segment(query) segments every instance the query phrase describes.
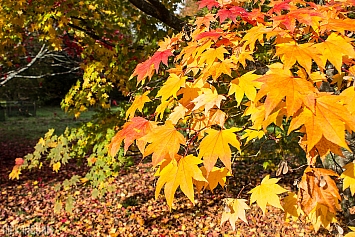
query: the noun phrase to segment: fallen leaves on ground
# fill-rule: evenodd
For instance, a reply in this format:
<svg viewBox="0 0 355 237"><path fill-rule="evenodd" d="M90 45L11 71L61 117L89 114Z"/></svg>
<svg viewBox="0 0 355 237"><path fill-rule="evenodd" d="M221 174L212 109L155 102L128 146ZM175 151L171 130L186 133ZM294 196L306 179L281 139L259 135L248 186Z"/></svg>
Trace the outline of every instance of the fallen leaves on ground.
<svg viewBox="0 0 355 237"><path fill-rule="evenodd" d="M140 163L136 166L122 171L115 181L117 188L115 192L107 194L102 198L91 198L92 187L83 185L67 191L61 190L62 194L71 194L74 200L72 214L61 211L55 214L54 209L57 193L54 189L56 184L75 174L80 175L84 174L85 169L77 167L74 163L64 166L56 174L50 166L30 172L24 171L19 180L9 180L7 177L12 168L13 164L5 163L0 168L0 227L0 236L6 228L29 228L34 226L52 231L52 236L191 236L246 236L331 236L325 232L314 233L309 226L300 220L296 221L285 221L283 212L268 205L266 216L257 205L250 205L251 209L246 211L246 219L248 223L238 220L234 232L228 222L220 226L225 198L237 197L240 190L245 186L240 198L246 199L249 205L249 196L245 194L254 186L259 184L266 172L261 169L247 169L252 163L238 161L233 164L234 176L228 178L226 187L229 193L217 187L214 192L206 191L195 198L194 206L182 192L178 190L171 212L162 194L158 200L154 199L155 186L154 171L149 164ZM13 163L16 157L22 157L17 153L11 159Z"/></svg>

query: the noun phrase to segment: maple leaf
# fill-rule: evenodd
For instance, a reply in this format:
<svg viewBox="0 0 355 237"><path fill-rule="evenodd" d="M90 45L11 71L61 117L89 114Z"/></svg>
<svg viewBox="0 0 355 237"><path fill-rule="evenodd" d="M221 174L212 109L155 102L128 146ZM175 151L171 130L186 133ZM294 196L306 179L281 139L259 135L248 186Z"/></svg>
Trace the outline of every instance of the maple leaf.
<svg viewBox="0 0 355 237"><path fill-rule="evenodd" d="M169 115L168 120L171 120L172 122L172 124L177 124L177 123L182 117L183 119L185 115L188 110L188 109L181 104L179 102L179 105L174 108L173 112Z"/></svg>
<svg viewBox="0 0 355 237"><path fill-rule="evenodd" d="M286 0L284 1L272 1L268 4L271 8L272 7L268 12L268 14L276 13L276 14L280 15L282 10L290 10L291 6L290 5L291 0Z"/></svg>
<svg viewBox="0 0 355 237"><path fill-rule="evenodd" d="M316 29L317 24L314 23L318 22L316 21L321 19L321 15L319 12L312 10L304 8L300 9L295 9L285 14L286 15L275 16L271 18L273 21L273 27L279 26L281 23L288 30L292 32L294 32L296 26L296 22L302 23L306 25L315 26L312 28Z"/></svg>
<svg viewBox="0 0 355 237"><path fill-rule="evenodd" d="M321 53L320 56L322 63L321 67L324 68L328 60L336 68L338 72L339 72L343 71L341 69L343 60L343 56L347 55L348 56L354 58L355 58L355 52L354 47L351 43L352 39L344 36L338 35L337 34L333 32L328 37L325 41L314 45L315 48Z"/></svg>
<svg viewBox="0 0 355 237"><path fill-rule="evenodd" d="M212 90L208 88L202 88L201 90L203 93L196 98L191 101L191 102L196 103L193 109L194 110L198 109L202 106L206 107L205 108L205 113L207 114L210 109L215 106L217 106L219 109L221 101L226 99L223 95L219 95L215 89L213 87Z"/></svg>
<svg viewBox="0 0 355 237"><path fill-rule="evenodd" d="M345 35L345 31L355 31L355 20L353 19L346 18L344 19L337 19L329 18L328 17L327 22L322 22L322 24L320 26L320 32L324 33L326 31L337 31L341 33L343 35Z"/></svg>
<svg viewBox="0 0 355 237"><path fill-rule="evenodd" d="M221 62L214 62L211 67L207 68L206 69L202 74L203 74L202 79L206 79L210 76L212 76L212 78L215 82L223 73L230 76L231 78L231 69L232 69L236 66L229 60L227 59Z"/></svg>
<svg viewBox="0 0 355 237"><path fill-rule="evenodd" d="M12 170L10 174L9 175L9 179L13 180L13 179L17 178L15 179L19 179L19 174L20 176L21 172L19 168L19 165L15 165Z"/></svg>
<svg viewBox="0 0 355 237"><path fill-rule="evenodd" d="M286 215L285 216L286 220L290 215L293 219L293 220L297 220L302 213L302 210L298 207L297 198L297 194L293 193L294 192L289 192L287 198L286 196L283 200L283 204L282 206L284 210Z"/></svg>
<svg viewBox="0 0 355 237"><path fill-rule="evenodd" d="M147 120L141 117L133 117L130 122L126 122L121 130L113 137L109 146L109 151L110 155L114 157L117 153L121 145L121 142L124 141L124 152L126 153L129 147L133 142L133 141L142 137L152 131L152 129L155 125L155 123ZM137 145L141 153L143 153L146 144L144 141L140 140L138 142L137 140Z"/></svg>
<svg viewBox="0 0 355 237"><path fill-rule="evenodd" d="M192 203L194 203L193 180L206 181L206 180L203 176L201 171L198 166L202 161L198 158L192 155L188 155L188 156L180 158L179 160L173 158L169 164L168 164L160 171L159 176L160 176L157 182L155 194L156 200L163 186L165 185L164 189L164 193L168 204L171 210L172 205L175 192L179 186L182 192L189 198Z"/></svg>
<svg viewBox="0 0 355 237"><path fill-rule="evenodd" d="M200 1L199 2L199 9L204 8L202 7L206 7L210 10L214 7L220 7L220 4L215 0L202 0Z"/></svg>
<svg viewBox="0 0 355 237"><path fill-rule="evenodd" d="M195 23L199 29L203 24L208 30L210 27L210 23L215 21L216 19L215 20L215 15L210 13L206 14L205 16L201 17L197 17Z"/></svg>
<svg viewBox="0 0 355 237"><path fill-rule="evenodd" d="M335 144L350 150L345 140L345 124L351 128L349 129L355 130L354 126L355 122L354 118L348 111L344 106L339 103L339 97L335 95L323 94L316 99L315 114L307 108L303 108L303 110L292 118L288 132L289 133L304 124L307 136L307 153L321 140L322 136L331 142Z"/></svg>
<svg viewBox="0 0 355 237"><path fill-rule="evenodd" d="M342 100L345 104L345 106L351 114L355 114L355 89L354 87L350 87L341 92L340 96L342 96Z"/></svg>
<svg viewBox="0 0 355 237"><path fill-rule="evenodd" d="M339 177L343 178L343 190L344 190L349 187L352 195L353 197L355 193L355 166L354 162L351 162L347 164L342 168L346 170L341 174L341 176Z"/></svg>
<svg viewBox="0 0 355 237"><path fill-rule="evenodd" d="M57 162L53 164L53 171L58 172L61 166L61 163L59 162Z"/></svg>
<svg viewBox="0 0 355 237"><path fill-rule="evenodd" d="M228 144L230 144L240 150L240 143L237 138L236 134L234 132L238 131L237 127L218 131L213 129L208 129L206 132L208 135L202 139L199 148L199 158L203 157L203 162L208 174L212 170L218 158L220 158L223 163L228 170L231 171L231 150Z"/></svg>
<svg viewBox="0 0 355 237"><path fill-rule="evenodd" d="M227 198L225 200L225 208L222 214L221 222L221 226L222 226L224 222L229 221L231 225L233 230L235 230L235 223L238 219L238 218L245 222L246 223L248 223L245 214L245 210L250 209L250 208L246 203L247 200L243 199L239 199Z"/></svg>
<svg viewBox="0 0 355 237"><path fill-rule="evenodd" d="M267 28L266 26L262 25L257 25L259 26L255 26L249 30L247 32L244 36L242 40L246 42L244 43L243 47L245 50L248 45L250 50L254 50L256 41L258 40L258 41L262 46L264 42L264 37L266 34L266 38L269 38L276 35L280 33L280 30L274 30L271 28Z"/></svg>
<svg viewBox="0 0 355 237"><path fill-rule="evenodd" d="M208 126L216 125L216 124L220 126L222 128L224 128L224 124L226 119L226 113L219 109L210 110L207 117L208 117Z"/></svg>
<svg viewBox="0 0 355 237"><path fill-rule="evenodd" d="M316 208L317 204L321 204L327 207L329 211L335 214L338 209L340 209L339 200L341 200L336 184L330 176L339 177L334 171L320 168L313 168L307 167L303 174L301 182L299 183L298 200L300 206L306 215L308 215Z"/></svg>
<svg viewBox="0 0 355 237"><path fill-rule="evenodd" d="M310 108L314 107L315 100L311 97L316 91L312 84L308 81L302 78L298 78L293 76L289 70L287 70L272 68L270 72L266 75L261 77L256 81L258 81L263 83L255 99L256 102L266 95L265 106L265 118L269 115L283 99L286 98L286 102L287 116L292 116L301 108L303 104Z"/></svg>
<svg viewBox="0 0 355 237"><path fill-rule="evenodd" d="M162 119L166 110L174 101L173 97L168 100L164 101L165 100L161 101L161 102L158 106L155 111L156 114L155 119L156 121L158 118Z"/></svg>
<svg viewBox="0 0 355 237"><path fill-rule="evenodd" d="M325 205L317 203L312 211L309 213L308 218L312 224L316 232L320 229L321 226L329 230L330 228L330 224L333 223L337 222L338 221L334 218L336 214L328 210L330 209Z"/></svg>
<svg viewBox="0 0 355 237"><path fill-rule="evenodd" d="M229 52L222 46L221 46L217 48L209 48L204 52L202 53L200 58L199 63L200 64L206 63L209 66L211 66L216 59L218 59L222 61L224 60L224 54L229 54Z"/></svg>
<svg viewBox="0 0 355 237"><path fill-rule="evenodd" d="M282 61L285 69L290 69L296 62L297 61L306 71L309 75L311 73L312 65L312 59L320 66L322 66L322 63L318 51L311 43L299 44L295 42L291 42L293 43L284 43L276 45L276 55L278 56L282 55L281 57L281 61Z"/></svg>
<svg viewBox="0 0 355 237"><path fill-rule="evenodd" d="M201 181L194 181L198 191L199 192L205 188L208 187L209 190L213 191L217 186L219 184L223 187L225 186L226 178L227 176L231 176L229 170L224 167L221 168L215 167L207 174L207 170L204 166L200 167L200 168L204 177L206 178L207 182Z"/></svg>
<svg viewBox="0 0 355 237"><path fill-rule="evenodd" d="M154 54L149 60L152 65L154 65L154 67L156 71L158 74L160 63L166 64L164 65L168 66L168 60L169 56L173 56L173 52L172 54L171 49L165 49L167 50L159 51L155 52Z"/></svg>
<svg viewBox="0 0 355 237"><path fill-rule="evenodd" d="M186 76L180 77L177 75L173 73L171 74L170 74L167 80L158 92L157 95L157 97L161 96L163 101L167 100L170 96L173 96L175 99L177 95L176 94L180 88L184 86L187 78Z"/></svg>
<svg viewBox="0 0 355 237"><path fill-rule="evenodd" d="M180 148L180 144L185 144L185 138L181 133L177 131L169 119L164 125L155 128L151 132L139 139L150 143L146 148L143 155L145 157L152 154L152 162L153 166L155 166L165 159L173 158L178 152Z"/></svg>
<svg viewBox="0 0 355 237"><path fill-rule="evenodd" d="M147 95L148 93L149 95L149 90L142 95L136 96L135 99L132 104L126 112L126 116L125 119L129 119L133 117L136 111L137 110L141 112L143 108L145 103L151 101Z"/></svg>
<svg viewBox="0 0 355 237"><path fill-rule="evenodd" d="M143 81L148 77L149 79L153 76L154 72L154 66L151 62L149 58L148 60L147 60L143 62L138 64L135 69L130 78L131 79L136 76L137 76L137 84L142 81Z"/></svg>
<svg viewBox="0 0 355 237"><path fill-rule="evenodd" d="M233 62L237 64L238 63L242 64L242 65L245 69L247 65L246 60L252 61L253 63L254 59L251 51L245 51L245 49L241 48L240 49L240 53L239 51L237 57L234 55L231 56L232 63Z"/></svg>
<svg viewBox="0 0 355 237"><path fill-rule="evenodd" d="M255 72L253 71L243 74L242 76L231 81L230 86L230 88L228 94L229 95L235 94L235 98L239 106L244 96L244 95L250 100L254 101L256 96L256 89L259 89L262 84L261 82L256 81L256 79L260 78L260 75L252 74Z"/></svg>
<svg viewBox="0 0 355 237"><path fill-rule="evenodd" d="M225 21L225 19L229 18L231 20L235 23L238 16L242 17L246 17L248 16L248 12L243 8L238 6L233 6L233 7L226 9L220 9L217 14L217 17L219 17L221 23Z"/></svg>
<svg viewBox="0 0 355 237"><path fill-rule="evenodd" d="M271 178L270 180L269 175L268 175L263 178L261 184L254 188L250 191L247 193L251 193L251 197L250 204L256 202L263 212L265 214L266 209L266 205L269 204L275 207L279 208L283 210L283 208L280 203L279 197L277 195L288 191L280 186L281 185L275 184L281 179Z"/></svg>
<svg viewBox="0 0 355 237"><path fill-rule="evenodd" d="M167 50L158 51L151 57L145 61L137 65L133 73L130 77L130 79L131 79L136 76L137 76L137 84L142 81L146 78L148 77L149 79L153 76L154 72L154 68L156 73L157 73L159 69L160 63L162 63L168 66L168 58L169 56L173 56L173 54L170 49L165 49Z"/></svg>
<svg viewBox="0 0 355 237"><path fill-rule="evenodd" d="M225 35L224 31L220 29L216 30L211 30L207 32L203 32L199 34L195 37L195 40L199 40L204 38L208 38L211 39L216 42L221 36Z"/></svg>

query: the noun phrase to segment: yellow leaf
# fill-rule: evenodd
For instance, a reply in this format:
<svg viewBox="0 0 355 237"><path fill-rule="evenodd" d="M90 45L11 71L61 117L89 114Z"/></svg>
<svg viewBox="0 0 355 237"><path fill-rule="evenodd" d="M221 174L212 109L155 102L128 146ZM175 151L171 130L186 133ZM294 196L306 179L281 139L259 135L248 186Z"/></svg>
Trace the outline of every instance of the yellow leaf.
<svg viewBox="0 0 355 237"><path fill-rule="evenodd" d="M55 162L57 163L53 164L53 171L58 172L61 166L61 163L59 162Z"/></svg>
<svg viewBox="0 0 355 237"><path fill-rule="evenodd" d="M223 168L213 167L213 168L207 176L207 171L205 167L204 166L200 167L200 168L204 177L206 178L207 182L201 181L196 181L194 182L197 188L198 192L207 187L209 188L209 190L213 191L217 186L219 184L223 187L225 186L226 178L227 176L231 176L231 174L228 169L227 170L224 166Z"/></svg>
<svg viewBox="0 0 355 237"><path fill-rule="evenodd" d="M240 150L240 143L237 136L234 132L238 131L237 127L218 131L213 129L208 129L206 132L208 135L204 137L200 144L199 149L200 150L199 154L199 158L203 158L203 162L208 174L212 170L218 158L220 158L227 169L231 172L231 150L228 144L230 144Z"/></svg>
<svg viewBox="0 0 355 237"><path fill-rule="evenodd" d="M209 48L203 53L202 53L200 58L199 63L200 64L206 63L208 67L212 65L215 60L218 59L222 61L224 61L224 54L229 54L229 52L222 46L217 48Z"/></svg>
<svg viewBox="0 0 355 237"><path fill-rule="evenodd" d="M163 168L159 174L159 178L157 184L155 194L155 198L157 198L163 186L165 185L164 189L164 193L168 204L171 209L175 192L179 186L183 193L194 203L194 199L193 180L206 181L206 180L203 176L201 171L197 165L201 163L200 159L192 155L185 156L179 159L180 160L172 159L170 163Z"/></svg>
<svg viewBox="0 0 355 237"><path fill-rule="evenodd" d="M184 118L185 114L185 113L189 110L182 105L180 104L174 108L173 112L169 115L168 120L171 120L173 124L177 124L178 121L182 118Z"/></svg>
<svg viewBox="0 0 355 237"><path fill-rule="evenodd" d="M224 222L229 221L234 231L235 229L235 223L238 219L238 218L245 222L246 223L248 223L245 214L245 210L250 209L250 208L246 203L247 200L243 199L239 199L227 198L225 200L226 205L224 210L222 214L221 223L222 226Z"/></svg>
<svg viewBox="0 0 355 237"><path fill-rule="evenodd" d="M148 91L143 94L144 95L137 96L128 110L127 110L125 119L130 119L135 116L134 115L136 111L137 110L141 112L143 108L145 103L151 101L147 95L150 92Z"/></svg>
<svg viewBox="0 0 355 237"><path fill-rule="evenodd" d="M349 187L352 195L353 197L355 193L355 165L352 161L351 163L349 163L343 167L345 170L341 175L340 177L343 178L343 190L344 190Z"/></svg>
<svg viewBox="0 0 355 237"><path fill-rule="evenodd" d="M19 175L21 174L19 167L20 166L15 165L12 170L13 171L9 174L9 178L12 179L19 179Z"/></svg>
<svg viewBox="0 0 355 237"><path fill-rule="evenodd" d="M161 100L163 101L167 100L170 96L173 96L175 98L177 97L176 93L177 93L179 89L185 85L185 82L187 78L186 76L180 77L178 75L171 73L173 74L170 74L167 80L157 93L157 97L162 97Z"/></svg>
<svg viewBox="0 0 355 237"><path fill-rule="evenodd" d="M277 184L276 184L279 180L280 179L272 178L270 179L268 174L262 181L260 185L252 189L252 190L248 192L251 193L251 199L250 204L256 202L263 212L265 214L266 209L266 205L269 204L273 206L278 208L283 209L283 208L280 203L279 197L277 195L288 191Z"/></svg>
<svg viewBox="0 0 355 237"><path fill-rule="evenodd" d="M331 228L330 227L330 223L334 223L338 221L334 218L336 214L329 211L328 207L322 204L318 203L316 205L309 214L308 217L314 228L316 232L318 231L321 226L322 226L327 229Z"/></svg>
<svg viewBox="0 0 355 237"><path fill-rule="evenodd" d="M262 84L261 82L255 81L256 79L260 78L260 75L253 74L254 71L252 71L247 73L242 75L242 76L231 81L229 90L228 95L236 94L235 95L236 100L239 106L245 94L249 100L254 101L256 96L256 89L259 89Z"/></svg>
<svg viewBox="0 0 355 237"><path fill-rule="evenodd" d="M163 159L167 159L172 158L177 154L180 148L180 144L185 144L185 138L181 133L177 131L169 119L165 124L166 125L159 126L154 129L146 135L139 139L150 143L146 148L144 152L144 157L152 154L152 162L154 166L160 163Z"/></svg>
<svg viewBox="0 0 355 237"><path fill-rule="evenodd" d="M293 193L294 192L289 192L287 198L286 196L283 200L283 205L282 205L286 215L285 214L285 218L287 218L290 216L296 221L302 213L302 210L298 207L297 198L297 194Z"/></svg>
<svg viewBox="0 0 355 237"><path fill-rule="evenodd" d="M343 237L355 237L355 227L353 227L347 226L353 231L351 232L350 232Z"/></svg>

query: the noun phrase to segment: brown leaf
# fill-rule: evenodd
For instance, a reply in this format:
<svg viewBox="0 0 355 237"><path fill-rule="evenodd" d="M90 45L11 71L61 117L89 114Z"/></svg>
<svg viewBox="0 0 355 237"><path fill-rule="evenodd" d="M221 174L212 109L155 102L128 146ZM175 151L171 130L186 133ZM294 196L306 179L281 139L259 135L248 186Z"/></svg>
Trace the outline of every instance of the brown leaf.
<svg viewBox="0 0 355 237"><path fill-rule="evenodd" d="M341 200L335 181L330 177L333 176L339 177L336 173L330 170L319 168L313 168L307 167L302 178L301 182L299 183L298 202L300 205L302 210L308 215L318 204L322 204L327 207L328 207L330 212L335 213L340 209L339 200Z"/></svg>

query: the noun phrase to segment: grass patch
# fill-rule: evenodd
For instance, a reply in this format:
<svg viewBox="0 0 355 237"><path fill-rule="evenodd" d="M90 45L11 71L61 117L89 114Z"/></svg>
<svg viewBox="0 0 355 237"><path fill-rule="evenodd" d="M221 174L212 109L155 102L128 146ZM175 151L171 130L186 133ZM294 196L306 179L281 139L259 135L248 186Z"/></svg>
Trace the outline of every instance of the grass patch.
<svg viewBox="0 0 355 237"><path fill-rule="evenodd" d="M81 115L78 119L74 119L74 115L69 115L64 113L59 106L57 107L39 107L36 112L36 116L30 117L24 117L20 116L16 117L6 117L6 121L0 121L0 142L19 140L19 139L32 140L36 140L43 136L50 128L54 128L57 135L63 133L66 127L75 127L79 125L83 122L89 121L94 113L94 111L89 111L81 114Z"/></svg>

